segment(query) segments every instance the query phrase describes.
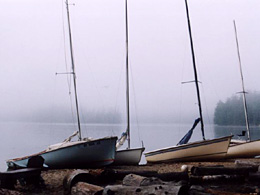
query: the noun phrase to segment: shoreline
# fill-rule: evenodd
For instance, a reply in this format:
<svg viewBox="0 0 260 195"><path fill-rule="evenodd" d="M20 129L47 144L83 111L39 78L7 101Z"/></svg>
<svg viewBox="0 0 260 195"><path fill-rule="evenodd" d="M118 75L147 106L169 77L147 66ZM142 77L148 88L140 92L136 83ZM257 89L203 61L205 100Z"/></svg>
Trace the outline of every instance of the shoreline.
<svg viewBox="0 0 260 195"><path fill-rule="evenodd" d="M173 163L149 164L133 166L110 166L98 169L80 169L87 171L93 175L98 174L105 170L110 170L133 171L155 171L161 173L182 172L181 168L182 165L193 166L218 166L231 167L235 167L235 160L241 160L251 162L260 165L260 159L252 158L254 159L234 159L226 161L210 162L177 162ZM38 187L30 185L31 186L21 186L20 184L16 185L14 191L7 190L11 195L14 194L64 194L63 181L66 176L77 169L61 169L53 170L42 170L41 177L43 178L45 185L44 187ZM240 193L232 192L232 188L230 191L225 194L235 195ZM240 185L242 184L237 184Z"/></svg>

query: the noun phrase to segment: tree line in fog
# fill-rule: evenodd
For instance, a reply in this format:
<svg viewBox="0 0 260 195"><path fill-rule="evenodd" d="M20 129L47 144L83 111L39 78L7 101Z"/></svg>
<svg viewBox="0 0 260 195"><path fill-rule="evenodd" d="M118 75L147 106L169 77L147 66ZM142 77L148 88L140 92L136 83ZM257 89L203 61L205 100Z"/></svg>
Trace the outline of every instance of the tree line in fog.
<svg viewBox="0 0 260 195"><path fill-rule="evenodd" d="M245 115L244 110L243 99L242 94L240 95L234 95L228 98L225 102L221 101L219 101L215 109L214 116L214 123L218 125L245 125ZM254 92L246 94L246 97L248 112L249 121L250 125L254 125L256 126L260 125L260 93L258 92Z"/></svg>
<svg viewBox="0 0 260 195"><path fill-rule="evenodd" d="M26 122L50 123L75 123L77 122L76 115L75 111L70 111L70 109L60 107L58 108L46 108L34 110L30 110L29 112L25 112L22 114L18 113L14 113L11 115L0 116L0 120L3 121ZM123 119L121 113L113 111L114 110L100 111L96 110L88 111L82 110L80 113L80 122L83 123L121 123Z"/></svg>

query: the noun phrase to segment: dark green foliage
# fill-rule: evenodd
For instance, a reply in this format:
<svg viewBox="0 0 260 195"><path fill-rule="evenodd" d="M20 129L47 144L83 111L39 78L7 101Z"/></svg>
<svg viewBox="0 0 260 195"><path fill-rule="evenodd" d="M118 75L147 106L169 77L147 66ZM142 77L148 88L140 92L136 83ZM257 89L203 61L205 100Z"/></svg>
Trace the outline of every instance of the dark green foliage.
<svg viewBox="0 0 260 195"><path fill-rule="evenodd" d="M233 95L233 96L227 99L226 102L219 101L215 109L214 118L214 123L218 125L245 125L245 116L244 112L243 99L242 95ZM259 125L260 123L260 93L258 92L254 92L246 95L247 105L248 109L249 121L250 125Z"/></svg>

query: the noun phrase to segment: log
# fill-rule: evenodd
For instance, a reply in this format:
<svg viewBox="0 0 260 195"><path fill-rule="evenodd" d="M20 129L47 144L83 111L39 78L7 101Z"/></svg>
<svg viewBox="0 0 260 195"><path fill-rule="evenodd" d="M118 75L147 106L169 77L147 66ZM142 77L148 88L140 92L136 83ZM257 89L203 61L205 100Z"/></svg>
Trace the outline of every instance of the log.
<svg viewBox="0 0 260 195"><path fill-rule="evenodd" d="M104 170L98 177L98 181L100 182L107 183L115 182L117 180L123 180L123 179L126 175L133 174L142 176L147 177L156 177L164 181L179 181L184 180L188 181L189 178L188 173L189 172L177 172L163 173L159 173L156 171L121 171L110 169L106 169L108 170Z"/></svg>
<svg viewBox="0 0 260 195"><path fill-rule="evenodd" d="M64 177L63 182L64 194L70 194L71 190L71 189L76 183L81 182L86 182L95 183L96 181L94 176L92 175L87 171L85 171L78 169L68 174Z"/></svg>
<svg viewBox="0 0 260 195"><path fill-rule="evenodd" d="M236 182L236 183L240 181L240 182L244 182L245 178L245 176L241 175L208 175L206 176L190 176L190 183L193 184L210 183L223 183L227 182L231 183L232 182Z"/></svg>
<svg viewBox="0 0 260 195"><path fill-rule="evenodd" d="M252 166L248 167L248 166L244 167L192 167L191 170L191 174L196 176L211 175L247 175L251 172L256 172L258 171L258 167Z"/></svg>
<svg viewBox="0 0 260 195"><path fill-rule="evenodd" d="M104 188L100 187L101 186L94 185L84 182L79 182L71 188L71 195L76 195L80 194L89 195L95 195L93 194L97 195L102 194Z"/></svg>
<svg viewBox="0 0 260 195"><path fill-rule="evenodd" d="M158 173L155 175L154 176L159 178L160 179L164 181L184 181L182 180L188 181L189 179L189 177L188 172L171 172L169 173Z"/></svg>
<svg viewBox="0 0 260 195"><path fill-rule="evenodd" d="M122 184L126 186L145 186L157 184L163 184L163 183L160 179L153 177L145 177L133 174L128 174L130 175L125 176L123 180Z"/></svg>
<svg viewBox="0 0 260 195"><path fill-rule="evenodd" d="M177 185L172 184L174 183L170 183L167 185L161 185L141 186L131 186L115 185L111 186L111 185L105 187L104 192L103 190L103 195L108 195L112 194L117 195L139 194L152 194L156 195L163 194L172 194L177 195L184 194L188 194L188 188L187 186Z"/></svg>
<svg viewBox="0 0 260 195"><path fill-rule="evenodd" d="M254 162L247 160L237 160L236 159L235 164L237 167L241 167L242 165L242 167L249 166L254 166L259 167L259 163Z"/></svg>
<svg viewBox="0 0 260 195"><path fill-rule="evenodd" d="M151 177L158 173L157 172L157 171L125 171L109 169L105 169L98 177L99 182L100 181L104 181L105 182L110 181L123 180L123 179L125 176L130 174L134 174L146 177Z"/></svg>
<svg viewBox="0 0 260 195"><path fill-rule="evenodd" d="M259 181L260 179L260 172L255 172L257 173L250 173L248 179L250 181Z"/></svg>
<svg viewBox="0 0 260 195"><path fill-rule="evenodd" d="M189 193L187 194L192 195L211 195L211 193L206 192L205 188L204 188L201 186L196 185L192 185L189 190Z"/></svg>

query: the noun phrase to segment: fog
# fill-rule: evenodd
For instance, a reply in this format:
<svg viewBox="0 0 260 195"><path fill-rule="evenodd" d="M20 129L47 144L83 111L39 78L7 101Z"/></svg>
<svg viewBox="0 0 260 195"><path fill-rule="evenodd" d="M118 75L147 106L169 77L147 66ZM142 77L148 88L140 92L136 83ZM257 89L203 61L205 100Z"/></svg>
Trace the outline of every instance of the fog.
<svg viewBox="0 0 260 195"><path fill-rule="evenodd" d="M40 122L43 115L52 117L58 113L61 115L74 109L73 96L69 96L69 75L56 73L69 72L70 62L68 50L68 33L64 0L46 0L42 1L28 0L0 0L0 68L0 86L1 92L0 111L0 121L13 120L34 120L37 115ZM198 111L195 87L195 83L181 84L181 82L194 80L184 0L128 0L129 44L130 82L130 100L131 122L143 122L177 123L190 122L199 116ZM236 20L245 85L247 91L260 91L259 81L260 65L260 29L259 25L260 11L260 0L188 0L190 16L196 58L201 91L203 115L206 123L213 123L212 118L216 105L219 100L225 101L226 98L241 90L241 85L233 21ZM79 101L80 113L121 113L123 122L125 117L125 13L124 0L89 0L85 1L73 0L70 9Z"/></svg>

